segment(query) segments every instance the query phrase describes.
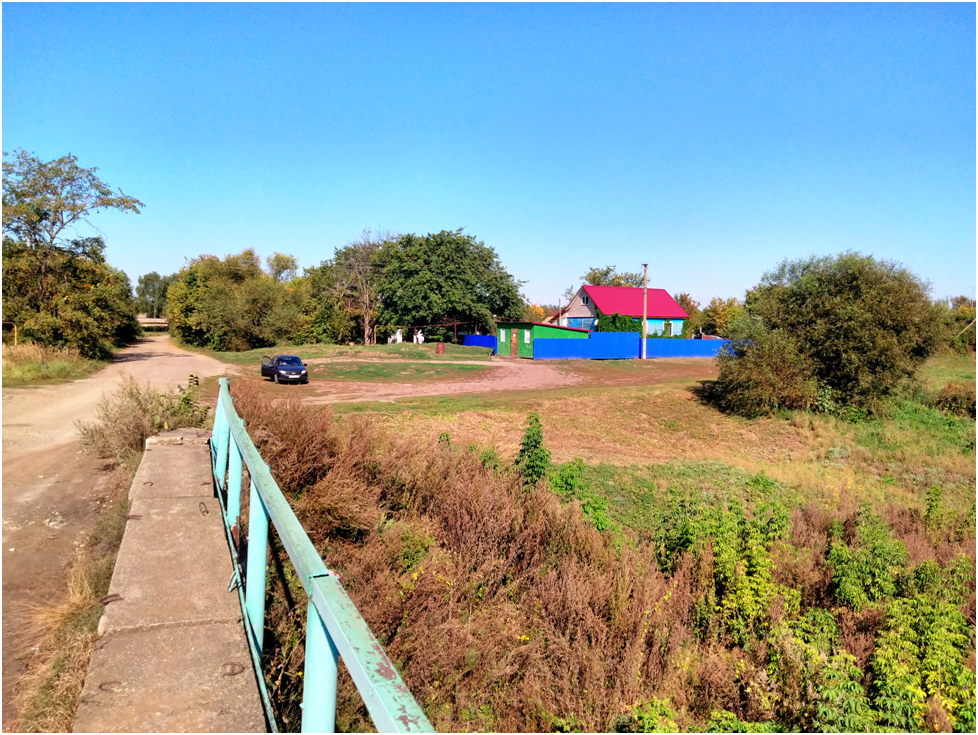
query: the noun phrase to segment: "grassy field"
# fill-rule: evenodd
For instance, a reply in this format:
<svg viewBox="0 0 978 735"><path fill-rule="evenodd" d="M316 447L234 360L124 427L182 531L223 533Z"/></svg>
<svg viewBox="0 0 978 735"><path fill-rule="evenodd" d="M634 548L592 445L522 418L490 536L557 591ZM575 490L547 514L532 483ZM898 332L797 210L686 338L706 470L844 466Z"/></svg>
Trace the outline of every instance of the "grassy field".
<svg viewBox="0 0 978 735"><path fill-rule="evenodd" d="M365 345L332 345L322 344L293 346L284 345L241 352L220 352L206 349L183 346L188 349L206 354L224 362L237 365L260 365L262 357L280 354L293 354L299 356L304 361L317 358L375 360L428 360L433 361L484 360L492 354L491 349L480 347L469 347L445 343L445 355L436 355L436 343L420 345L409 343L363 346Z"/></svg>
<svg viewBox="0 0 978 735"><path fill-rule="evenodd" d="M54 348L31 344L21 344L16 346L4 344L2 348L2 380L4 386L14 387L66 381L84 377L104 367L105 362L83 358L77 350L62 348Z"/></svg>
<svg viewBox="0 0 978 735"><path fill-rule="evenodd" d="M661 363L572 361L558 367L582 382L556 389L334 405L330 410L302 403L298 390L278 400L244 380L235 404L265 442L282 432L311 439L274 473L295 502L296 511L438 729L494 731L773 731L974 730L975 419L938 410L933 400L949 380L975 387L975 356L943 356L929 361L919 377L921 388L891 402L886 412L852 422L824 414L793 412L752 420L722 414L700 398L702 384ZM516 462L529 413L538 412L550 460L544 481L528 487ZM343 728L367 727L357 696L346 681L339 699ZM293 622L273 630L273 638L302 640ZM296 693L302 678L283 661L280 668L294 683Z"/></svg>
<svg viewBox="0 0 978 735"><path fill-rule="evenodd" d="M463 364L441 363L432 361L420 363L395 362L371 361L334 362L323 364L309 364L309 379L313 380L415 383L445 380L459 380L492 369L491 366L476 364Z"/></svg>

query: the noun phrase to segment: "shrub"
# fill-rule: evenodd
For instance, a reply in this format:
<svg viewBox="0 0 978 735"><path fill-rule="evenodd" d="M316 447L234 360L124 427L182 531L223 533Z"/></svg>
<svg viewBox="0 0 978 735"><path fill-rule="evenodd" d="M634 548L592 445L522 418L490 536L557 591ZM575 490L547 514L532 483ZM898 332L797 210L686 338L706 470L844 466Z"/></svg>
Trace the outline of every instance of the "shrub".
<svg viewBox="0 0 978 735"><path fill-rule="evenodd" d="M717 358L719 374L716 386L719 405L722 409L750 417L771 413L780 407L804 410L813 407L817 396L816 383L812 376L812 364L801 353L793 339L780 329L770 332L761 332L752 339L733 340L721 350Z"/></svg>
<svg viewBox="0 0 978 735"><path fill-rule="evenodd" d="M760 284L748 294L746 306L748 313L760 317L768 329L781 330L790 337L807 363L808 376L835 391L841 403L871 408L909 382L925 359L939 348L946 335L936 308L928 299L928 286L912 273L895 263L849 252L833 257L813 258L803 261L784 261L775 270L764 275Z"/></svg>
<svg viewBox="0 0 978 735"><path fill-rule="evenodd" d="M892 596L896 590L897 573L907 561L907 553L903 543L892 538L889 526L867 506L863 506L850 526L851 543L846 542L841 524L836 522L833 528L833 538L827 556L827 561L834 571L831 588L836 598L857 612L870 603Z"/></svg>
<svg viewBox="0 0 978 735"><path fill-rule="evenodd" d="M96 420L92 422L77 422L83 448L105 458L114 458L121 464L134 471L144 448L146 439L157 432L178 428L202 426L210 408L199 404L199 391L196 376L192 376L187 389L179 387L161 391L149 384L141 384L129 374L123 372L116 392L102 398L95 411Z"/></svg>
<svg viewBox="0 0 978 735"><path fill-rule="evenodd" d="M941 391L935 400L936 407L948 413L964 417L976 418L976 389L974 384L965 384L949 381Z"/></svg>
<svg viewBox="0 0 978 735"><path fill-rule="evenodd" d="M597 319L595 324L594 331L599 332L632 332L639 333L642 331L641 320L629 316L616 313L609 315L604 314L599 310L597 310Z"/></svg>

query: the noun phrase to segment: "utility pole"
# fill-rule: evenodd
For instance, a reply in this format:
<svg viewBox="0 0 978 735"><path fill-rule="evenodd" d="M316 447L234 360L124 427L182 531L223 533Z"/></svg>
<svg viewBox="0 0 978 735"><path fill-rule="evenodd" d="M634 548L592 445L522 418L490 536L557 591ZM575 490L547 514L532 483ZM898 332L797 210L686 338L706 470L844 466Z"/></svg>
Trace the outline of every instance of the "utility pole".
<svg viewBox="0 0 978 735"><path fill-rule="evenodd" d="M643 306L641 350L641 359L646 359L647 351L647 270L648 264L643 262Z"/></svg>

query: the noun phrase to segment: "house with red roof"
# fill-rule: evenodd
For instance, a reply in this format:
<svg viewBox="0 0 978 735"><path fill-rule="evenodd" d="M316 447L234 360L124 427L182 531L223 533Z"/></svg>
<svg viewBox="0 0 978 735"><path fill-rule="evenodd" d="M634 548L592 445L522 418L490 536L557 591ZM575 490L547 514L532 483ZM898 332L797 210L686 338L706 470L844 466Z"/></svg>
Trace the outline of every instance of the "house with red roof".
<svg viewBox="0 0 978 735"><path fill-rule="evenodd" d="M643 313L643 289L634 287L602 286L584 285L565 308L560 309L559 314L554 317L559 326L593 330L599 313L609 315L617 313L628 316L640 321ZM648 326L648 335L666 337L678 335L682 332L683 322L689 316L665 289L648 288L646 314Z"/></svg>

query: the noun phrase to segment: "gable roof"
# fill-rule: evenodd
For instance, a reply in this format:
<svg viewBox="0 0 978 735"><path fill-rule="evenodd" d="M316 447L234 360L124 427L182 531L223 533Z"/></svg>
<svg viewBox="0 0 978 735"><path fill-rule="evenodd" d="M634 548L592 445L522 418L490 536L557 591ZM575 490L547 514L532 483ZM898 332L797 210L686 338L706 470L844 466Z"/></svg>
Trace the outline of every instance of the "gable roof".
<svg viewBox="0 0 978 735"><path fill-rule="evenodd" d="M643 311L643 289L634 287L600 286L585 285L581 288L592 300L595 306L605 314L619 313L623 315L641 318ZM687 319L688 315L669 294L666 290L649 288L647 296L647 318Z"/></svg>

